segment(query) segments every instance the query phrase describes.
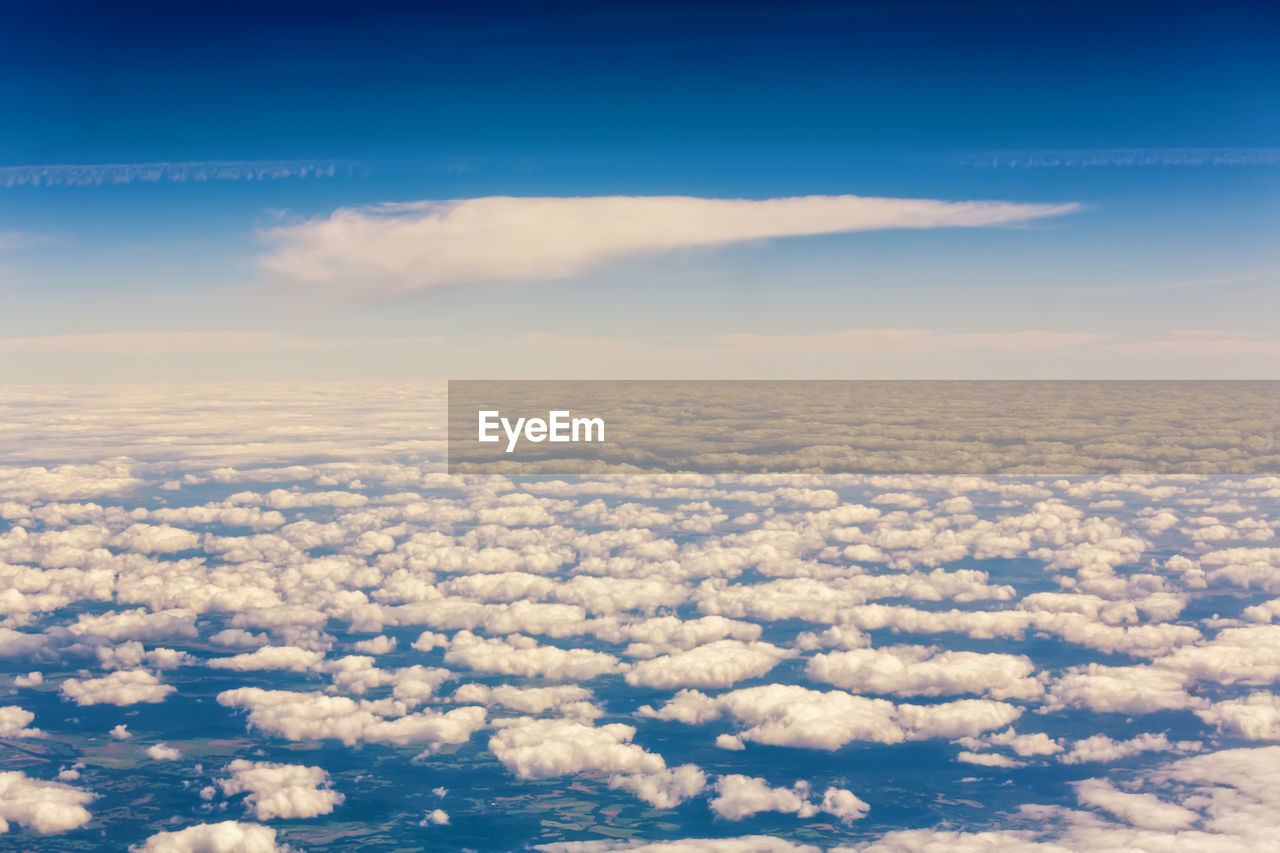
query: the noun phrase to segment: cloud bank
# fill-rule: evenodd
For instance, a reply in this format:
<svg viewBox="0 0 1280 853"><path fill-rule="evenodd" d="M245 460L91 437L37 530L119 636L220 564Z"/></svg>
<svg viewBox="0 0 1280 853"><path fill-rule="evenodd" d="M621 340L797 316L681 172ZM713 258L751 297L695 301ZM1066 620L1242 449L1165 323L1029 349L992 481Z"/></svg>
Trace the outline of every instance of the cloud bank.
<svg viewBox="0 0 1280 853"><path fill-rule="evenodd" d="M274 280L291 284L341 286L386 293L407 292L459 284L573 277L616 259L660 252L774 238L907 228L976 227L1013 224L1077 211L1079 204L1029 204L995 201L951 201L837 195L763 199L715 199L677 196L541 197L489 197L444 201L424 201L338 209L328 216L268 229L261 235L268 249L261 265Z"/></svg>

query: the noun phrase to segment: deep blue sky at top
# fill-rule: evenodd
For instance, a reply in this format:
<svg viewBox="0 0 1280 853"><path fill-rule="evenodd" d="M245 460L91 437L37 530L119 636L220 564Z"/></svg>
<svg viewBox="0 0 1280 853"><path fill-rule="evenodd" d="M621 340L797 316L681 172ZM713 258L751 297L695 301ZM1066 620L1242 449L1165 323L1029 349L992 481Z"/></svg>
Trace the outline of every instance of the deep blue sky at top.
<svg viewBox="0 0 1280 853"><path fill-rule="evenodd" d="M989 2L525 4L332 3L83 3L48 0L10 4L0 36L0 95L5 106L0 162L11 164L316 157L371 158L630 157L681 182L680 163L713 179L722 156L807 151L819 157L1033 148L1273 146L1280 135L1274 53L1280 34L1275 4L1256 2ZM780 171L804 171L799 163L774 163ZM614 178L646 183L644 174Z"/></svg>

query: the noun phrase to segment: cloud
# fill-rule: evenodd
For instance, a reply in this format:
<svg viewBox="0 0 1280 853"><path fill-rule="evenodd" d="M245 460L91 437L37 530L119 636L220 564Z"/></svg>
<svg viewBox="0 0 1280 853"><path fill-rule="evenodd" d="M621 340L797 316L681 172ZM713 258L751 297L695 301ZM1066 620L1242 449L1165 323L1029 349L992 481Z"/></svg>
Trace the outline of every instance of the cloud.
<svg viewBox="0 0 1280 853"><path fill-rule="evenodd" d="M1043 687L1032 676L1035 667L1028 658L1020 656L943 650L935 647L898 646L882 649L861 649L817 655L809 661L808 673L811 678L858 693L935 696L971 693L998 698L1034 699L1040 696Z"/></svg>
<svg viewBox="0 0 1280 853"><path fill-rule="evenodd" d="M522 718L500 728L489 741L489 749L507 769L522 779L544 779L567 774L588 771L618 774L659 773L667 770L663 758L630 742L636 733L635 727L622 724L612 724L596 727L576 721Z"/></svg>
<svg viewBox="0 0 1280 853"><path fill-rule="evenodd" d="M227 765L232 777L217 782L223 793L228 796L247 792L244 805L258 820L308 818L331 813L336 806L344 802L344 795L331 789L329 775L321 767L250 761L238 759Z"/></svg>
<svg viewBox="0 0 1280 853"><path fill-rule="evenodd" d="M211 658L206 662L210 668L243 671L266 670L287 670L297 672L304 672L316 669L323 659L323 654L315 651L294 646L267 646L248 653L243 653L227 657Z"/></svg>
<svg viewBox="0 0 1280 853"><path fill-rule="evenodd" d="M428 813L419 823L419 826L440 825L447 825L451 822L449 815L441 809L437 808Z"/></svg>
<svg viewBox="0 0 1280 853"><path fill-rule="evenodd" d="M39 729L27 728L34 719L35 715L31 712L18 706L2 706L0 710L0 738L18 738L39 737L43 735Z"/></svg>
<svg viewBox="0 0 1280 853"><path fill-rule="evenodd" d="M1252 740L1280 740L1280 697L1270 693L1258 692L1244 698L1215 703L1206 709L1196 711L1197 715L1205 722L1228 730L1244 738Z"/></svg>
<svg viewBox="0 0 1280 853"><path fill-rule="evenodd" d="M1082 804L1102 809L1133 825L1154 830L1175 831L1186 828L1197 821L1199 817L1195 812L1177 805L1163 801L1154 795L1145 793L1130 793L1118 790L1110 782L1100 779L1088 779L1075 784L1078 798Z"/></svg>
<svg viewBox="0 0 1280 853"><path fill-rule="evenodd" d="M1097 712L1114 712L1128 714L1141 714L1164 710L1187 709L1197 704L1197 699L1186 691L1190 678L1182 673L1144 666L1114 667L1091 663L1071 668L1053 683L1046 705L1051 710L1069 707L1087 708Z"/></svg>
<svg viewBox="0 0 1280 853"><path fill-rule="evenodd" d="M71 786L55 782L33 779L18 771L0 771L0 832L7 832L9 821L27 827L41 835L65 832L84 825L92 817L84 805L93 800L96 795Z"/></svg>
<svg viewBox="0 0 1280 853"><path fill-rule="evenodd" d="M792 655L789 651L764 642L745 642L724 639L671 655L666 655L636 664L625 676L627 684L665 689L680 687L727 687L741 680L763 676L782 660Z"/></svg>
<svg viewBox="0 0 1280 853"><path fill-rule="evenodd" d="M180 760L182 756L181 750L162 744L156 744L146 749L146 754L154 760L161 761L173 761Z"/></svg>
<svg viewBox="0 0 1280 853"><path fill-rule="evenodd" d="M64 681L60 688L62 695L81 706L100 704L129 705L140 703L158 703L163 701L167 695L175 691L173 686L161 683L152 673L144 670L120 670L98 679L82 679L71 678Z"/></svg>
<svg viewBox="0 0 1280 853"><path fill-rule="evenodd" d="M141 845L134 845L129 848L132 853L275 853L289 849L278 846L276 842L276 830L259 824L225 821L214 824L198 824L175 832L161 832L151 836Z"/></svg>
<svg viewBox="0 0 1280 853"><path fill-rule="evenodd" d="M969 699L930 705L894 704L886 700L854 695L843 691L814 691L798 685L770 684L736 690L712 698L694 690L682 690L659 710L646 706L638 711L639 716L698 724L713 720L726 713L748 727L737 735L739 741L812 749L835 750L854 740L892 744L907 740L974 737L991 730L1006 727L1023 712L1010 704L983 699Z"/></svg>
<svg viewBox="0 0 1280 853"><path fill-rule="evenodd" d="M250 725L293 741L332 738L350 746L361 742L398 744L422 743L432 747L442 744L458 744L466 742L474 732L484 726L485 710L471 705L443 713L425 711L389 719L372 711L367 703L359 703L348 697L249 687L242 687L218 693L217 702L225 707L248 709Z"/></svg>
<svg viewBox="0 0 1280 853"><path fill-rule="evenodd" d="M1016 768L1025 766L1025 763L1000 754L990 753L977 753L970 751L961 751L957 756L957 760L966 763L983 766L1003 768Z"/></svg>
<svg viewBox="0 0 1280 853"><path fill-rule="evenodd" d="M31 165L0 167L0 186L8 188L26 186L65 186L78 187L143 183L173 183L225 181L259 181L292 178L325 177L354 174L355 164L336 160L263 160L259 161L198 161L101 164L65 164Z"/></svg>
<svg viewBox="0 0 1280 853"><path fill-rule="evenodd" d="M1165 733L1143 733L1130 739L1118 741L1101 734L1088 737L1074 743L1070 751L1062 756L1060 760L1066 764L1091 763L1106 763L1126 758L1145 752L1186 752L1198 750L1201 746L1200 742L1190 741L1171 742Z"/></svg>
<svg viewBox="0 0 1280 853"><path fill-rule="evenodd" d="M610 788L626 790L655 808L669 809L700 793L706 787L706 774L694 764L687 764L661 771L612 776L609 782Z"/></svg>
<svg viewBox="0 0 1280 853"><path fill-rule="evenodd" d="M762 778L731 774L718 779L716 786L717 796L710 801L710 807L718 816L731 820L739 820L764 811L773 811L796 814L799 818L810 818L821 812L831 813L846 823L866 816L870 806L849 791L832 787L825 790L821 802L812 802L810 784L801 780L790 788L773 788Z"/></svg>
<svg viewBox="0 0 1280 853"><path fill-rule="evenodd" d="M268 229L261 235L268 249L261 265L274 280L291 284L339 286L383 293L408 292L459 284L573 277L617 259L660 252L772 238L905 228L976 227L1019 223L1077 211L1078 204L1026 204L1009 202L882 198L841 195L763 199L718 199L675 196L627 197L488 197L443 201L423 201L334 210L329 216Z"/></svg>
<svg viewBox="0 0 1280 853"><path fill-rule="evenodd" d="M583 648L565 649L548 645L539 645L530 638L519 635L511 635L504 639L494 638L482 639L467 631L460 631L454 637L445 656L445 663L458 665L477 672L490 672L527 677L540 676L559 679L590 679L605 674L623 672L626 667L611 655Z"/></svg>

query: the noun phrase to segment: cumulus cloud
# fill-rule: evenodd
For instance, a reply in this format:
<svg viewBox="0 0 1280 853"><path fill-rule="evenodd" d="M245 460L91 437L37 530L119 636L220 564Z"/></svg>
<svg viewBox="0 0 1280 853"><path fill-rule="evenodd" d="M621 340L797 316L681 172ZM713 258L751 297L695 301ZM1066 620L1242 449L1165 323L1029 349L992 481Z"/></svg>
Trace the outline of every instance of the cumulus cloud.
<svg viewBox="0 0 1280 853"><path fill-rule="evenodd" d="M2 706L0 710L0 738L20 738L38 737L43 734L37 729L27 727L36 718L33 713L18 706Z"/></svg>
<svg viewBox="0 0 1280 853"><path fill-rule="evenodd" d="M79 827L87 823L91 816L85 805L95 799L95 794L62 783L33 779L18 771L2 771L0 775L0 832L7 831L9 823L16 823L40 834L62 833Z"/></svg>
<svg viewBox="0 0 1280 853"><path fill-rule="evenodd" d="M293 646L267 646L251 652L220 658L208 659L207 664L210 668L242 671L265 670L288 670L296 672L303 672L315 669L324 657L322 653Z"/></svg>
<svg viewBox="0 0 1280 853"><path fill-rule="evenodd" d="M780 661L792 655L791 651L763 642L746 643L736 640L724 639L685 651L650 659L633 665L625 677L628 684L667 689L677 687L696 687L700 688L727 687L741 680L763 676Z"/></svg>
<svg viewBox="0 0 1280 853"><path fill-rule="evenodd" d="M451 285L519 279L550 279L576 276L612 260L643 254L771 238L898 228L975 227L1017 223L1075 212L1077 204L1027 204L983 201L967 202L863 197L844 195L745 200L680 197L477 198L449 201L428 201L339 209L328 216L266 230L262 236L268 248L262 266L277 280L308 285L339 285L385 292L404 292Z"/></svg>
<svg viewBox="0 0 1280 853"><path fill-rule="evenodd" d="M472 706L462 707L443 713L427 711L390 717L377 713L371 708L382 708L360 703L348 697L312 693L244 687L218 693L217 700L222 706L247 709L249 724L291 740L336 739L348 745L364 742L399 744L419 743L433 746L464 743L485 724L484 708Z"/></svg>
<svg viewBox="0 0 1280 853"><path fill-rule="evenodd" d="M285 853L285 848L276 844L276 830L259 824L231 821L225 821L213 824L199 824L176 831L158 833L149 837L142 844L130 846L131 853Z"/></svg>
<svg viewBox="0 0 1280 853"><path fill-rule="evenodd" d="M838 691L816 691L797 685L773 684L735 690L713 698L693 690L681 691L658 710L645 706L639 715L696 724L728 714L746 726L729 748L737 748L743 740L772 745L834 750L854 740L891 744L915 739L975 737L987 731L1006 727L1023 712L1014 705L983 699L970 699L927 705L899 704Z"/></svg>
<svg viewBox="0 0 1280 853"><path fill-rule="evenodd" d="M1199 703L1187 690L1191 679L1184 673L1147 666L1113 667L1093 663L1070 669L1051 684L1045 708L1052 709L1068 706L1086 708L1096 711L1138 714L1190 708Z"/></svg>
<svg viewBox="0 0 1280 853"><path fill-rule="evenodd" d="M773 811L796 814L799 818L810 818L823 811L830 813L846 822L863 818L871 807L846 789L827 788L819 802L813 802L809 783L800 781L790 788L772 787L762 778L731 774L718 779L715 786L716 796L709 803L711 809L719 816L729 820L739 820L764 811Z"/></svg>
<svg viewBox="0 0 1280 853"><path fill-rule="evenodd" d="M982 766L1002 768L1013 768L1025 766L1025 763L997 753L978 753L966 750L957 753L957 760L966 763Z"/></svg>
<svg viewBox="0 0 1280 853"><path fill-rule="evenodd" d="M1164 801L1150 793L1132 793L1121 791L1105 780L1091 779L1076 783L1077 797L1082 804L1092 806L1111 813L1130 824L1149 829L1172 831L1183 829L1195 823L1199 817L1195 811Z"/></svg>
<svg viewBox="0 0 1280 853"><path fill-rule="evenodd" d="M1205 722L1250 740L1280 740L1280 696L1271 693L1257 692L1241 699L1235 699L1214 703L1207 708L1195 712Z"/></svg>
<svg viewBox="0 0 1280 853"><path fill-rule="evenodd" d="M335 807L344 802L344 795L331 789L329 775L320 767L251 761L236 759L226 767L232 776L217 783L227 797L246 792L245 806L258 820L308 818L331 813Z"/></svg>
<svg viewBox="0 0 1280 853"><path fill-rule="evenodd" d="M565 649L548 645L540 645L531 638L513 634L505 638L480 638L467 631L460 631L453 637L445 657L445 663L459 665L475 671L527 676L542 676L560 679L586 680L605 674L625 671L627 667L610 654L581 648Z"/></svg>
<svg viewBox="0 0 1280 853"><path fill-rule="evenodd" d="M120 670L98 679L86 679L68 678L59 688L63 696L82 706L100 704L129 705L141 703L159 703L176 690L173 686L161 683L155 675L145 670Z"/></svg>
<svg viewBox="0 0 1280 853"><path fill-rule="evenodd" d="M949 651L917 646L897 646L883 649L861 649L817 655L810 660L807 671L811 678L853 691L885 694L934 696L969 693L990 696L997 699L1033 699L1043 692L1042 684L1032 677L1034 666L1028 658L1015 655Z"/></svg>
<svg viewBox="0 0 1280 853"><path fill-rule="evenodd" d="M706 787L706 774L694 764L687 764L659 771L622 774L612 776L609 781L610 788L626 790L655 808L670 809L700 793Z"/></svg>
<svg viewBox="0 0 1280 853"><path fill-rule="evenodd" d="M181 751L162 743L149 746L145 751L148 756L154 760L161 761L175 761L181 759L182 755Z"/></svg>
<svg viewBox="0 0 1280 853"><path fill-rule="evenodd" d="M667 770L663 758L630 742L635 734L635 728L620 723L596 727L571 720L522 718L506 724L490 738L489 749L511 772L524 779L541 779L589 770L613 774L658 773Z"/></svg>

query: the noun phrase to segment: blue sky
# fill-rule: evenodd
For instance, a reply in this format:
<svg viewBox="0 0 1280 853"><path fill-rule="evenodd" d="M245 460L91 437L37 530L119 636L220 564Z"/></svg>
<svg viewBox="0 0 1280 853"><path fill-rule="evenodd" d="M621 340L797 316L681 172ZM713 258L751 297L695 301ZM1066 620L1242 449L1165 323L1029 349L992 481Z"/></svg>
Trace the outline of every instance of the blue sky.
<svg viewBox="0 0 1280 853"><path fill-rule="evenodd" d="M8 309L0 317L5 379L555 376L1276 376L1276 313L1280 79L1273 49L1279 16L1263 4L782 4L489 7L481 13L404 4L186 7L50 3L19 10L0 38L0 284ZM341 294L263 268L282 249L272 230L379 204L492 197L669 196L747 200L841 195L1079 206L1065 215L1008 218L992 227L873 228L847 233L767 236L606 252L567 271L506 272L496 278L404 286L438 262L429 253L406 264L394 293L344 258ZM226 180L196 180L212 166L177 165L156 181L152 164L221 164ZM109 164L112 170L30 169ZM265 169L288 177L242 180Z"/></svg>

